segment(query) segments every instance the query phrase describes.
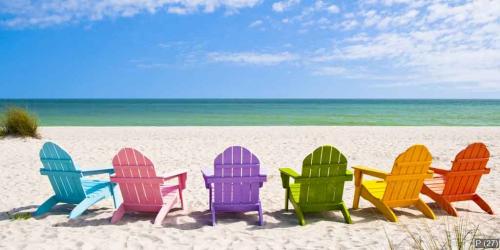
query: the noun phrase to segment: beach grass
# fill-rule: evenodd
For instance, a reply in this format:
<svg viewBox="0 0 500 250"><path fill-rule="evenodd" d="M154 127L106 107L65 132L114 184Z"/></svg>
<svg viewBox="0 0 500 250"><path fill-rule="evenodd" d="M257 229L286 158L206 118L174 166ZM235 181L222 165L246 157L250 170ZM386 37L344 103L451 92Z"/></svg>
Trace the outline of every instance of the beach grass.
<svg viewBox="0 0 500 250"><path fill-rule="evenodd" d="M9 219L14 220L26 220L32 218L32 213L28 212L24 212L12 213L7 212Z"/></svg>
<svg viewBox="0 0 500 250"><path fill-rule="evenodd" d="M36 115L31 113L25 109L17 107L9 107L6 111L3 118L1 122L0 136L5 136L9 135L14 136L39 138L38 130L38 119Z"/></svg>
<svg viewBox="0 0 500 250"><path fill-rule="evenodd" d="M479 226L472 223L467 219L460 218L457 222L453 223L446 221L444 226L445 230L440 232L442 234L437 234L430 228L428 224L424 224L425 230L421 231L412 230L406 225L401 226L409 237L412 249L425 250L457 250L474 249L473 239L480 235ZM389 236L387 232L385 234L389 245L389 249L398 249L393 240Z"/></svg>

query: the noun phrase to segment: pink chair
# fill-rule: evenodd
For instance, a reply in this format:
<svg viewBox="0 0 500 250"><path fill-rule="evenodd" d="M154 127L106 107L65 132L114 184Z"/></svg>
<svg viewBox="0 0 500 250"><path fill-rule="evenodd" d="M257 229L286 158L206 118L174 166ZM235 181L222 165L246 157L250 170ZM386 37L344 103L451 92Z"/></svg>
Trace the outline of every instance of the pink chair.
<svg viewBox="0 0 500 250"><path fill-rule="evenodd" d="M158 213L154 222L155 225L160 225L167 214L174 205L180 201L181 208L184 208L182 192L185 188L187 173L182 172L162 177L157 176L152 162L137 150L130 148L122 148L113 159L113 163L115 175L111 177L111 182L118 183L123 198L123 202L114 213L110 223L115 223L121 219L126 212L154 212ZM165 181L178 178L177 184L170 185L166 185Z"/></svg>

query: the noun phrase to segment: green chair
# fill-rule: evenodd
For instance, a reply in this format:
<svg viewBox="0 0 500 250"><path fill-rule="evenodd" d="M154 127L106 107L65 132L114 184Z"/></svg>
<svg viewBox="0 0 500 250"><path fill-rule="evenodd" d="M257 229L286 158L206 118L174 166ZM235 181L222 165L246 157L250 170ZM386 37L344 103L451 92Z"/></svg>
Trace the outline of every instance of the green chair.
<svg viewBox="0 0 500 250"><path fill-rule="evenodd" d="M290 168L280 168L283 188L286 188L286 197L285 210L288 210L288 201L290 201L294 207L300 225L305 225L304 213L311 212L317 212L335 210L340 210L344 217L346 223L351 224L352 222L346 206L342 198L345 181L352 181L353 177L351 172L347 170L347 159L339 150L331 146L326 145L318 148L304 159L302 169L302 174L300 175ZM294 179L294 184L290 183L290 177Z"/></svg>

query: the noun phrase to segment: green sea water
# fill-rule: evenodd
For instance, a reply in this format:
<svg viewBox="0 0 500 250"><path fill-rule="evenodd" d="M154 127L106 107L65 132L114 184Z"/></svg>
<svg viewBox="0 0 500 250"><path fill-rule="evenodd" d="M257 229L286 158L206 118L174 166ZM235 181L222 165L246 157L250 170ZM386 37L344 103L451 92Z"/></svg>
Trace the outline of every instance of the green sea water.
<svg viewBox="0 0 500 250"><path fill-rule="evenodd" d="M388 100L348 99L21 99L14 100L0 100L0 112L11 106L17 106L25 108L37 114L42 126L215 126L272 125L364 125L399 126L500 126L500 100Z"/></svg>

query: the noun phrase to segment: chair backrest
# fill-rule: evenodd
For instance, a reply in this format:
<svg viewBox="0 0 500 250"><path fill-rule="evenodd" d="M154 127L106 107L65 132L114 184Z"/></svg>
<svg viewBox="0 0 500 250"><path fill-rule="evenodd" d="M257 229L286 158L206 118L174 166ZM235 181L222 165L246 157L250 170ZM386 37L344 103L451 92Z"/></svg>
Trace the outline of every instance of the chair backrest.
<svg viewBox="0 0 500 250"><path fill-rule="evenodd" d="M481 143L474 143L469 145L463 150L457 154L454 161L450 172L446 177L446 183L443 191L443 195L474 194L477 188L482 175L483 175L490 156L490 154L485 144Z"/></svg>
<svg viewBox="0 0 500 250"><path fill-rule="evenodd" d="M336 203L341 202L346 178L347 159L339 150L334 147L328 145L324 145L316 149L303 160L302 172L300 177L295 179L295 183L300 183L300 194L299 203L303 204Z"/></svg>
<svg viewBox="0 0 500 250"><path fill-rule="evenodd" d="M54 143L50 142L46 142L43 146L39 153L40 159L43 166L40 170L41 174L48 176L52 187L58 200L64 202L73 203L77 203L85 199L86 195L83 188L81 179L82 175L81 171L76 168L70 155L60 147Z"/></svg>
<svg viewBox="0 0 500 250"><path fill-rule="evenodd" d="M259 202L259 190L265 178L260 175L260 164L259 159L246 148L239 146L230 146L214 159L214 176L211 181L214 183L214 202L218 204L225 204L229 205L238 204L253 204Z"/></svg>
<svg viewBox="0 0 500 250"><path fill-rule="evenodd" d="M152 162L140 152L132 148L122 148L114 157L112 163L115 171L115 175L111 179L112 182L118 183L123 199L123 204L126 206L134 206L135 209L140 209L141 206L145 207L150 206L161 206L163 203L162 197L160 191L160 186L163 182L162 178L157 176Z"/></svg>
<svg viewBox="0 0 500 250"><path fill-rule="evenodd" d="M425 178L431 178L432 175L428 173L429 168L432 162L432 156L427 148L423 145L413 145L397 157L395 161L390 175L386 178L387 186L383 198L384 201L406 201L417 200Z"/></svg>

